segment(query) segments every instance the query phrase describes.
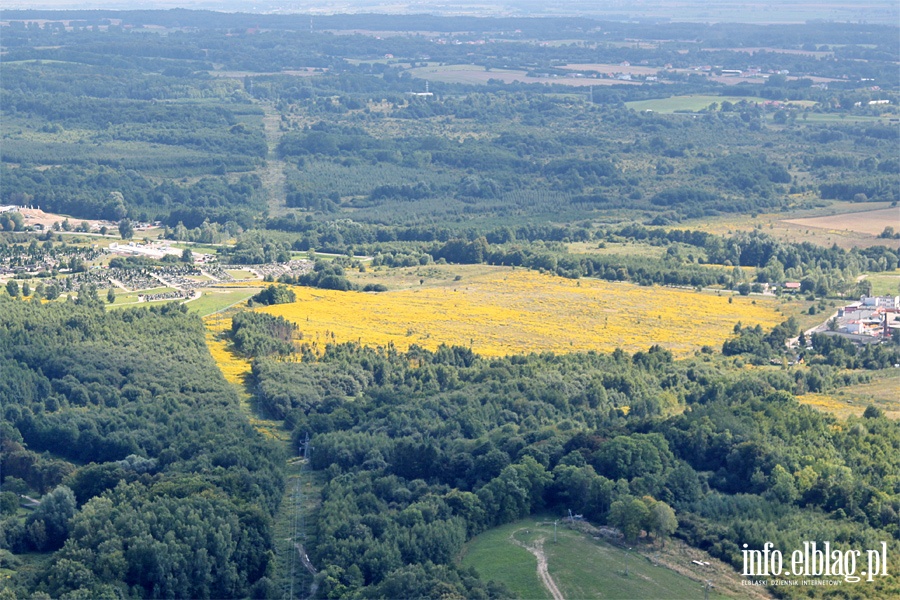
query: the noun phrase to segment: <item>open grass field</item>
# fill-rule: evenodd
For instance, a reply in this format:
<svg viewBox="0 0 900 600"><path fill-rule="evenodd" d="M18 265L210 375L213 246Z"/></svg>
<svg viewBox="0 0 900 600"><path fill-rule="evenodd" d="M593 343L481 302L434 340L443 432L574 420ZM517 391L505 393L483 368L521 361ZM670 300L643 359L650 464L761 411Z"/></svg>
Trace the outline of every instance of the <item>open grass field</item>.
<svg viewBox="0 0 900 600"><path fill-rule="evenodd" d="M199 299L193 300L187 303L189 312L195 313L203 317L207 316L238 303L245 301L258 292L260 288L210 288L203 289L202 295Z"/></svg>
<svg viewBox="0 0 900 600"><path fill-rule="evenodd" d="M876 373L871 382L846 387L824 394L813 394L809 393L796 397L800 403L825 412L829 412L841 418L845 418L852 415L861 416L869 405L873 405L881 409L887 417L895 420L900 419L900 375L900 369L891 369L887 371Z"/></svg>
<svg viewBox="0 0 900 600"><path fill-rule="evenodd" d="M900 294L900 269L894 271L879 273L870 273L866 274L866 280L872 284L872 291L873 295L881 296L896 295Z"/></svg>
<svg viewBox="0 0 900 600"><path fill-rule="evenodd" d="M492 529L477 536L467 544L460 559L463 567L474 567L484 579L492 579L506 584L521 598L548 598L552 597L537 575L538 562L535 550L546 559L547 573L564 598L651 599L655 600L703 598L703 581L710 578L714 586L708 598L765 598L764 592L740 587L738 574L726 565L676 541L670 541L665 548L641 544L631 550L611 544L590 533L597 530L586 524L576 524L580 529L571 529L561 520L557 529L557 542L554 543L553 520L528 519ZM697 567L690 562L695 559L711 562L710 567Z"/></svg>
<svg viewBox="0 0 900 600"><path fill-rule="evenodd" d="M328 481L324 471L312 471L299 456L287 460L287 481L280 506L273 522L273 531L276 542L275 551L278 568L276 583L281 589L281 597L291 597L290 591L293 585L294 593L306 597L314 576L305 568L299 558L300 553L293 543L299 542L303 545L305 553L315 546L315 529L312 525L315 513L321 505L321 490ZM295 512L298 508L307 526L294 534ZM301 493L300 501L297 502L296 491L299 482ZM316 565L320 568L324 565Z"/></svg>
<svg viewBox="0 0 900 600"><path fill-rule="evenodd" d="M891 118L896 117L896 114L886 113L880 116L858 115L849 115L845 113L822 113L810 112L801 117L802 122L813 123L867 123L886 122Z"/></svg>
<svg viewBox="0 0 900 600"><path fill-rule="evenodd" d="M182 249L189 249L196 254L205 254L216 255L220 246L213 245L209 244L188 242L176 242L169 244L172 248Z"/></svg>
<svg viewBox="0 0 900 600"><path fill-rule="evenodd" d="M551 595L542 584L537 574L537 559L528 550L512 543L509 536L525 525L524 521L510 524L492 529L477 536L466 545L461 562L465 568L474 567L481 577L486 580L496 580L508 586L518 598L537 599L552 599Z"/></svg>
<svg viewBox="0 0 900 600"><path fill-rule="evenodd" d="M668 97L667 98L626 102L626 107L640 111L649 110L663 114L671 114L677 112L696 112L704 109L713 103L720 104L725 101L736 103L742 100L755 103L765 103L766 99L758 97L735 96L693 95ZM823 122L841 122L845 123L868 122L874 122L886 120L887 116L881 117L862 115L852 115L808 112L803 114L798 122L818 123ZM710 79L726 84L732 85L748 81L747 79L736 77L710 77ZM796 108L808 108L816 104L811 101L791 101L782 104Z"/></svg>
<svg viewBox="0 0 900 600"><path fill-rule="evenodd" d="M259 279L259 277L249 270L239 269L233 270L227 270L225 271L235 279L239 280L254 279Z"/></svg>
<svg viewBox="0 0 900 600"><path fill-rule="evenodd" d="M625 243L605 242L601 247L595 242L572 242L567 245L568 252L572 254L586 254L610 256L617 255L638 256L650 258L661 259L665 253L666 249L660 246L653 246L649 244L633 243Z"/></svg>
<svg viewBox="0 0 900 600"><path fill-rule="evenodd" d="M735 297L732 305L724 295L585 279L578 281L512 268L484 267L456 281L454 273L467 272L451 265L429 267L419 279L422 285L383 293L340 292L295 286L297 302L259 309L297 323L306 341L320 348L330 342L357 342L373 346L393 345L403 351L413 343L433 350L442 343L465 346L486 357L536 352L611 351L618 347L634 352L658 344L683 357L704 345L719 346L731 333L735 322L769 328L784 320L774 299Z"/></svg>

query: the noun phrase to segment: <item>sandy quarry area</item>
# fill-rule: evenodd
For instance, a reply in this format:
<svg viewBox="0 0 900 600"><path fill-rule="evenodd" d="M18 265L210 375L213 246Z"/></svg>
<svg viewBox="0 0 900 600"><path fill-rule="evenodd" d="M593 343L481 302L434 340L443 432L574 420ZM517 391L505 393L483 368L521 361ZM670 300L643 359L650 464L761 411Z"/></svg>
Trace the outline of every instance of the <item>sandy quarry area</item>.
<svg viewBox="0 0 900 600"><path fill-rule="evenodd" d="M24 217L26 227L39 225L46 229L52 228L55 223L61 223L68 217L52 213L47 213L38 208L22 208L18 210ZM97 231L104 226L114 230L117 226L116 224L108 221L68 218L73 230L79 226L84 220L88 223L91 231Z"/></svg>

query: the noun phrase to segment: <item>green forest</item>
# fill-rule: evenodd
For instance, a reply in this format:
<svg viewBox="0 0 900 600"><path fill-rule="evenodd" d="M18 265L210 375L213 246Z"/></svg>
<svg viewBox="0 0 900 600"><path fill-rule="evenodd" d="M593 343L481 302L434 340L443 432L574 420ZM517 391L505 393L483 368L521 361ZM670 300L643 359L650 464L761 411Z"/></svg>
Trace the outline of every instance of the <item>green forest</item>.
<svg viewBox="0 0 900 600"><path fill-rule="evenodd" d="M777 598L887 598L900 596L900 425L897 401L859 400L863 390L899 391L900 327L872 341L837 334L838 311L863 295L899 293L900 49L897 26L817 20L787 26L638 19L239 14L177 9L166 11L3 11L0 37L0 600L188 598L512 598L513 588L462 564L467 545L479 534L527 518L582 519L613 534L611 543L648 558L674 539L745 573L745 552L772 544L787 554L813 540L843 551L888 548L887 575L834 586L767 585ZM428 284L429 267L522 268L573 280L600 279L652 294L662 286L776 304L779 326L737 322L726 338L679 357L651 338L637 352L537 352L491 357L438 340L434 347L315 342L303 324L267 314L264 307L298 303L297 285L321 294L380 294ZM111 257L111 243L148 246L165 242L169 254ZM810 396L841 399L848 414L811 407ZM849 224L816 225L813 219L843 217ZM854 225L851 217L871 213L876 224ZM38 223L34 208L60 219Z"/></svg>
<svg viewBox="0 0 900 600"><path fill-rule="evenodd" d="M282 449L262 440L238 410L235 392L222 377L205 346L203 324L177 304L145 310L109 312L86 296L83 300L45 305L6 298L0 300L0 345L2 356L4 518L2 530L5 569L15 568L19 586L53 597L266 597L272 550L271 520L284 487ZM42 504L22 521L17 515L17 492L38 494ZM22 565L16 555L40 552L42 559Z"/></svg>

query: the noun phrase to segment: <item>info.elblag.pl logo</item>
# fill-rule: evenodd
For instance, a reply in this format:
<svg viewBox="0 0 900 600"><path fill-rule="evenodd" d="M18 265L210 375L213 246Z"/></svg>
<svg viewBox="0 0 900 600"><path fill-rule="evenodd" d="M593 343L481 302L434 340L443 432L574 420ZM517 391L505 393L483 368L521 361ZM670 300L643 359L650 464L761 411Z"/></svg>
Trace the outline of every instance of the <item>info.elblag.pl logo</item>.
<svg viewBox="0 0 900 600"><path fill-rule="evenodd" d="M888 565L887 542L880 542L880 548L861 550L853 549L847 550L833 549L830 542L825 542L820 546L814 541L803 542L803 548L794 550L786 561L782 552L774 548L774 544L770 542L765 543L762 550L748 550L748 544L743 544L743 575L751 577L797 577L830 578L839 577L850 584L864 580L871 583L876 578L888 575ZM778 582L766 582L772 584Z"/></svg>

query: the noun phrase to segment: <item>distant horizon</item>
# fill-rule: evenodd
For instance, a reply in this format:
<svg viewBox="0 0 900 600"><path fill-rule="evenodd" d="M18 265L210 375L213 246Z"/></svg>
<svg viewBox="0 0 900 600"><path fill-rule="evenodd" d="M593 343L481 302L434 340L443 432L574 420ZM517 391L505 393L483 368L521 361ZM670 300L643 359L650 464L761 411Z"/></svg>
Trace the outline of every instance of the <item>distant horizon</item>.
<svg viewBox="0 0 900 600"><path fill-rule="evenodd" d="M382 0L315 0L304 2L266 0L250 3L240 0L154 0L137 7L125 0L95 0L87 2L68 0L11 1L0 12L0 21L4 12L12 10L51 10L56 11L89 10L132 11L143 10L206 10L225 13L338 15L367 13L393 15L429 14L437 16L504 17L586 17L611 20L642 19L684 22L729 22L759 24L791 24L822 20L827 21L896 25L900 19L900 7L893 0L867 0L853 5L842 0L823 0L817 3L801 2L780 2L776 0L757 0L738 5L728 0L686 0L677 3L656 0L638 5L622 0L612 0L599 3L589 0L511 0L490 4L473 0L450 5L439 0L422 0L407 3Z"/></svg>

